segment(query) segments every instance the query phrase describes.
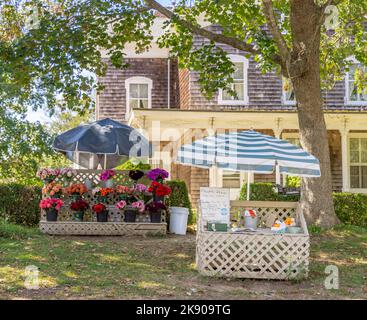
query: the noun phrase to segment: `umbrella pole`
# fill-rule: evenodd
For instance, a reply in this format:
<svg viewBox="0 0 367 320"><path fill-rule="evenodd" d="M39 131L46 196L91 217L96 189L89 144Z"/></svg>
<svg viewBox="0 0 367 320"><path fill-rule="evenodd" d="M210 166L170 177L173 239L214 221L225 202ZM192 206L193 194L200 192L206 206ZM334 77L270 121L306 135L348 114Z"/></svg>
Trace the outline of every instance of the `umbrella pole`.
<svg viewBox="0 0 367 320"><path fill-rule="evenodd" d="M105 154L104 161L104 169L106 169L107 163L107 154Z"/></svg>
<svg viewBox="0 0 367 320"><path fill-rule="evenodd" d="M251 200L250 199L250 172L247 172L247 191L246 189L247 193L247 201Z"/></svg>

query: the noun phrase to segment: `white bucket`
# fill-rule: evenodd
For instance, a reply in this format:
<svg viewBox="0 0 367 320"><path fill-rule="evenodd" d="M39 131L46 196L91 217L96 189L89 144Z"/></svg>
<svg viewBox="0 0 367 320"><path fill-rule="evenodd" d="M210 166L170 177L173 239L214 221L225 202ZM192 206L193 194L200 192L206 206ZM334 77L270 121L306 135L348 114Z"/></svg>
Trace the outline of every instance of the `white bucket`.
<svg viewBox="0 0 367 320"><path fill-rule="evenodd" d="M178 207L170 207L170 222L169 229L170 233L178 234L182 235L186 235L187 224L189 212L188 208Z"/></svg>

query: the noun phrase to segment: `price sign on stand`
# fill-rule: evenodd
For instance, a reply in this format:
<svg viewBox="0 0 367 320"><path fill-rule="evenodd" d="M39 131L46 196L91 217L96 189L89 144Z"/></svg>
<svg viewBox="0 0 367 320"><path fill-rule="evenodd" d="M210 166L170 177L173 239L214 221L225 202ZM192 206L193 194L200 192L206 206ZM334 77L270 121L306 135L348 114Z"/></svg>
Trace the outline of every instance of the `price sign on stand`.
<svg viewBox="0 0 367 320"><path fill-rule="evenodd" d="M200 187L200 201L202 216L201 218L203 223L210 221L214 221L226 223L230 223L230 191L229 189L210 187Z"/></svg>

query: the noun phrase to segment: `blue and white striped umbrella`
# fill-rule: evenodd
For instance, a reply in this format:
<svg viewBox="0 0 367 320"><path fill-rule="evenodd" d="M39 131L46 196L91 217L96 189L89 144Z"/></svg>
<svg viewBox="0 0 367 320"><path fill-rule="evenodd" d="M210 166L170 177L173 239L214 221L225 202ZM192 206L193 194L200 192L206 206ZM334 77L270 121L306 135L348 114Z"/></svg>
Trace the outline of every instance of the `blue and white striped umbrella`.
<svg viewBox="0 0 367 320"><path fill-rule="evenodd" d="M198 140L190 144L182 145L178 151L177 162L183 164L207 168L214 166L227 170L268 174L273 172L277 164L279 167L280 173L290 175L308 177L320 177L320 171L319 160L302 149L284 140L279 139L250 130L250 131L235 132L215 135Z"/></svg>

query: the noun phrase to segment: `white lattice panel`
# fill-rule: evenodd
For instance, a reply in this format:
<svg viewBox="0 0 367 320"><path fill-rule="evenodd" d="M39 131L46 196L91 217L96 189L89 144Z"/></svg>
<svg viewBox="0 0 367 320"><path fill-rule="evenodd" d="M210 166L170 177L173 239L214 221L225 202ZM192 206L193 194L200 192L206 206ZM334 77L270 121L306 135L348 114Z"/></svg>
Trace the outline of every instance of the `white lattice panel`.
<svg viewBox="0 0 367 320"><path fill-rule="evenodd" d="M271 214L282 220L288 217L296 217L296 219L303 230L303 234L275 234L270 232L254 233L209 232L204 230L204 226L198 225L196 255L196 260L198 269L203 275L215 276L245 278L270 279L290 279L298 277L307 277L308 273L309 257L309 237L306 224L302 213L296 203L279 203L279 207L276 207L276 203L272 202L232 201L232 213L237 210L243 210L246 208L256 208L260 218L260 223L266 221L269 215Z"/></svg>
<svg viewBox="0 0 367 320"><path fill-rule="evenodd" d="M52 235L101 235L105 236L126 235L149 235L166 234L166 230L167 226L166 223L124 223L102 222L52 222L40 221L40 228L41 232Z"/></svg>

